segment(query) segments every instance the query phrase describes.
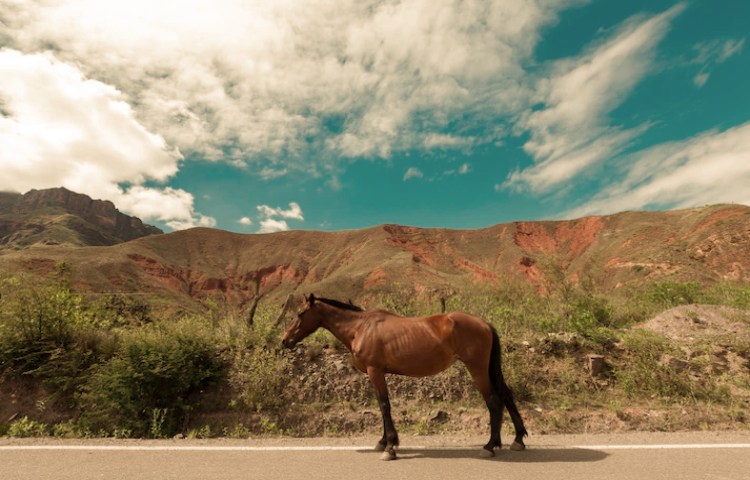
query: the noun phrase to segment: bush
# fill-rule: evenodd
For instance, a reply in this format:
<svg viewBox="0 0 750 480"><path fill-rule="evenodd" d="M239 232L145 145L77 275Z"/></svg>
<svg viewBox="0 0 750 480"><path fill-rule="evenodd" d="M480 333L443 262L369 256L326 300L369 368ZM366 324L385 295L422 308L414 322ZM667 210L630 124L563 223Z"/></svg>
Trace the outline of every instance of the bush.
<svg viewBox="0 0 750 480"><path fill-rule="evenodd" d="M24 282L16 278L0 279L0 362L5 367L2 373L14 375L29 375L40 379L51 393L66 395L72 393L81 382L89 367L95 363L110 339L110 335L96 326L95 313L83 296L73 291L66 281L58 279L50 285L35 289L24 286Z"/></svg>
<svg viewBox="0 0 750 480"><path fill-rule="evenodd" d="M17 437L21 438L32 437L43 437L49 435L49 429L47 425L24 416L21 418L11 423L6 434L11 437Z"/></svg>
<svg viewBox="0 0 750 480"><path fill-rule="evenodd" d="M583 336L583 337L598 343L610 343L616 341L616 336L611 329L613 322L613 308L606 299L589 295L582 294L573 299L568 306L567 317L568 329Z"/></svg>
<svg viewBox="0 0 750 480"><path fill-rule="evenodd" d="M698 282L687 282L665 281L652 284L647 291L646 295L650 302L663 309L666 309L681 305L699 303L701 299L703 290L701 286Z"/></svg>
<svg viewBox="0 0 750 480"><path fill-rule="evenodd" d="M102 428L111 431L113 426L127 430L138 436L162 437L170 435L181 429L188 413L197 401L192 395L220 377L223 367L217 346L208 333L209 329L194 322L184 321L175 324L149 328L139 331L129 332L121 338L115 354L107 361L93 368L80 396L81 405L86 413L83 419L95 430Z"/></svg>
<svg viewBox="0 0 750 480"><path fill-rule="evenodd" d="M284 374L286 361L273 350L263 346L257 346L249 350L236 351L229 374L229 382L238 393L240 399L246 406L257 411L278 409L285 401L283 390L286 380Z"/></svg>

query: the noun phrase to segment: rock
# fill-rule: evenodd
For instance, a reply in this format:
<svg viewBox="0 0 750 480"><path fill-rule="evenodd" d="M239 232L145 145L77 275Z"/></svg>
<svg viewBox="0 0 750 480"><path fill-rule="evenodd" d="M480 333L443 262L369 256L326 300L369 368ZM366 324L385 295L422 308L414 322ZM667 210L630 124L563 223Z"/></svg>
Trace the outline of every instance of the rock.
<svg viewBox="0 0 750 480"><path fill-rule="evenodd" d="M449 417L448 413L442 410L438 410L437 412L430 420L431 423L443 423L447 422Z"/></svg>
<svg viewBox="0 0 750 480"><path fill-rule="evenodd" d="M593 377L598 377L603 375L607 370L607 365L605 361L604 356L596 354L588 354L588 366L589 374Z"/></svg>

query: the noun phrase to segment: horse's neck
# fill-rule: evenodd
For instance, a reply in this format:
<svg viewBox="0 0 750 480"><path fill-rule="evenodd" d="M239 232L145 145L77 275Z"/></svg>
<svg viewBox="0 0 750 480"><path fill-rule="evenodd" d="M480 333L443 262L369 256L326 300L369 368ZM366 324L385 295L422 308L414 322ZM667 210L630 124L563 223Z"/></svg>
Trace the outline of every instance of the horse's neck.
<svg viewBox="0 0 750 480"><path fill-rule="evenodd" d="M322 327L328 330L351 351L351 344L361 324L361 315L356 312L340 309L333 307L327 307L321 323Z"/></svg>

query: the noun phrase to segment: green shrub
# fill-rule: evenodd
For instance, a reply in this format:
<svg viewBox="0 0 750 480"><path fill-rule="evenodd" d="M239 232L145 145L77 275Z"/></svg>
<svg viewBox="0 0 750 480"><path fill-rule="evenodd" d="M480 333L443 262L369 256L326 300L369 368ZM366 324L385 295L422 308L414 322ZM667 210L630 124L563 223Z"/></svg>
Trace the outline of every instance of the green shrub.
<svg viewBox="0 0 750 480"><path fill-rule="evenodd" d="M579 334L585 338L600 344L612 343L616 340L617 336L611 328L613 326L614 312L613 308L606 299L589 295L579 295L569 303L567 314L567 326L569 330Z"/></svg>
<svg viewBox="0 0 750 480"><path fill-rule="evenodd" d="M194 322L185 321L129 332L122 337L112 358L91 369L91 374L82 390L80 401L85 413L84 420L90 423L93 430L104 428L110 431L114 427L131 431L135 435L157 437L169 436L181 428L187 412L194 406L196 399L190 396L222 376L223 367L215 341L209 334L209 329Z"/></svg>
<svg viewBox="0 0 750 480"><path fill-rule="evenodd" d="M90 438L95 436L91 431L81 426L77 421L70 419L68 421L56 424L52 428L52 435L57 438Z"/></svg>
<svg viewBox="0 0 750 480"><path fill-rule="evenodd" d="M665 281L663 282L655 283L650 286L646 293L648 300L652 303L663 309L670 308L675 306L698 303L701 301L703 289L700 283L696 282L687 282Z"/></svg>
<svg viewBox="0 0 750 480"><path fill-rule="evenodd" d="M229 378L230 383L237 393L244 405L257 411L278 409L286 402L283 393L283 388L287 381L284 374L286 367L286 361L271 348L257 346L251 349L237 351L231 363Z"/></svg>
<svg viewBox="0 0 750 480"><path fill-rule="evenodd" d="M711 286L705 293L705 303L709 303L723 305L746 310L750 310L750 285L746 283L734 282L720 282Z"/></svg>
<svg viewBox="0 0 750 480"><path fill-rule="evenodd" d="M58 395L69 395L80 385L89 367L96 362L111 339L111 335L98 327L94 312L84 297L71 289L67 282L59 280L50 285L34 289L27 286L18 278L7 278L0 280L0 362L5 367L3 374L32 376L42 380L49 391Z"/></svg>
<svg viewBox="0 0 750 480"><path fill-rule="evenodd" d="M29 437L41 437L49 435L49 428L46 424L30 419L26 415L10 424L7 432L7 436L23 438Z"/></svg>
<svg viewBox="0 0 750 480"><path fill-rule="evenodd" d="M141 326L153 322L152 310L150 306L139 298L135 297L116 294L108 294L97 298L93 303L91 307L94 313L95 319L98 327L103 328L114 328L118 327Z"/></svg>

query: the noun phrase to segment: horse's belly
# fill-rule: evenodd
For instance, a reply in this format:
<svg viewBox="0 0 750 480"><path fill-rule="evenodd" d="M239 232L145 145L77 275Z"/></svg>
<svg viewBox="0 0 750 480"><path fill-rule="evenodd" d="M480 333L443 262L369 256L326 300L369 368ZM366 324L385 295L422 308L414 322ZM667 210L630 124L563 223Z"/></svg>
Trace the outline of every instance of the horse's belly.
<svg viewBox="0 0 750 480"><path fill-rule="evenodd" d="M429 355L424 355L416 356L410 355L394 356L387 366L386 371L391 373L415 377L421 377L435 375L445 370L455 362L456 358L450 352L437 351Z"/></svg>

